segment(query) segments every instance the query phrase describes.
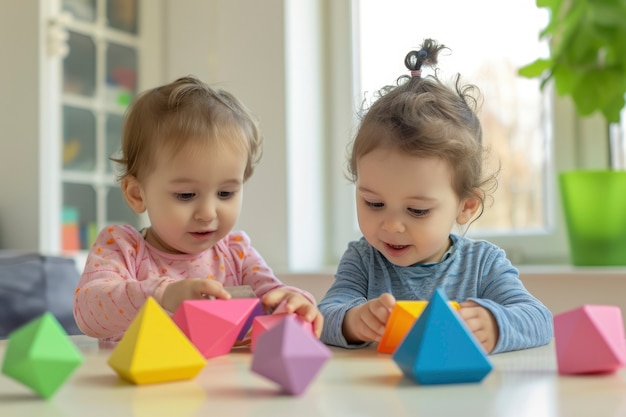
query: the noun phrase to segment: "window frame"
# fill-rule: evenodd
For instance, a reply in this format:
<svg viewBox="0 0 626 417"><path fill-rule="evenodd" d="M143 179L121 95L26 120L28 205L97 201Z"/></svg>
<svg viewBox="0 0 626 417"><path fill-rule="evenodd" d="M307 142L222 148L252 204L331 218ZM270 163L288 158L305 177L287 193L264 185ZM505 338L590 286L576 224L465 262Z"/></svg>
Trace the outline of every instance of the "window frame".
<svg viewBox="0 0 626 417"><path fill-rule="evenodd" d="M601 119L597 116L582 119L577 117L570 99L557 97L549 87L545 93L549 103L552 131L547 133L552 138L547 170L546 207L547 229L509 234L489 234L470 231L468 235L473 238L488 240L504 249L513 263L518 265L559 264L569 264L569 252L558 187L558 174L563 171L578 168L608 167L607 148L594 142L593 147L586 138L602 135L607 136ZM326 136L330 164L333 168L329 174L332 197L328 215L330 219L328 233L331 250L329 254L330 264L337 264L349 242L360 237L355 231L356 221L354 188L345 177L346 151L357 127L356 112L360 104L353 101L359 82L355 66L358 61L358 51L353 50L352 46L358 32L358 24L355 11L357 0L328 2L328 15L330 19L332 42L326 42L329 46L328 70L334 81L328 86L329 130ZM350 115L346 112L345 107L349 107Z"/></svg>

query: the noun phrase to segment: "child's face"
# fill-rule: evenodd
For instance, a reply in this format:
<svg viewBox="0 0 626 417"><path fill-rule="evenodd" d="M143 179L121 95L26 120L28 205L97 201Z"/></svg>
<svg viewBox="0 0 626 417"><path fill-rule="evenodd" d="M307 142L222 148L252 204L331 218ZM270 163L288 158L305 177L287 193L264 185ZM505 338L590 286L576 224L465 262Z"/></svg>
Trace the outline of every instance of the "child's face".
<svg viewBox="0 0 626 417"><path fill-rule="evenodd" d="M167 152L157 152L156 167L140 186L143 199L151 224L146 238L149 243L157 248L166 252L195 254L208 249L230 232L237 220L241 210L244 172L248 155L231 147L199 147L195 145L189 145L173 157Z"/></svg>
<svg viewBox="0 0 626 417"><path fill-rule="evenodd" d="M407 155L395 150L383 148L376 149L360 158L357 165L357 180L356 184L357 210L359 226L366 240L379 251L392 263L399 266L407 266L417 263L438 262L449 247L449 234L456 222L464 225L476 211L472 208L475 201L469 202L470 208L468 212L467 201L460 201L452 187L452 170L448 163L437 158L423 158Z"/></svg>

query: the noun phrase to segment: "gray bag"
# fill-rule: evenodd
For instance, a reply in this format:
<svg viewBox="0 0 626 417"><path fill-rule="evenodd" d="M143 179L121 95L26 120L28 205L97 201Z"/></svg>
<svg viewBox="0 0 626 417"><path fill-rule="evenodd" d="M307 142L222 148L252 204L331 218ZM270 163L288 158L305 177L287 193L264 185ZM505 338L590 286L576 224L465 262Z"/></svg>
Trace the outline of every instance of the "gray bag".
<svg viewBox="0 0 626 417"><path fill-rule="evenodd" d="M68 334L81 334L75 322L72 311L74 294L79 278L79 274L73 259L68 258L44 256L36 254L24 254L4 253L0 252L0 339L7 337L11 331L23 325L47 311L51 312L58 320Z"/></svg>

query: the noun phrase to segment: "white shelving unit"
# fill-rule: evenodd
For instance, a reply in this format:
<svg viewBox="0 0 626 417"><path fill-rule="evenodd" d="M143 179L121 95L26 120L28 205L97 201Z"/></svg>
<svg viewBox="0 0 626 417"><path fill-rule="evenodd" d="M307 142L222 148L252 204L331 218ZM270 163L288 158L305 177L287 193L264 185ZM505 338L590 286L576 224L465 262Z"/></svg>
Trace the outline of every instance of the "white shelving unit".
<svg viewBox="0 0 626 417"><path fill-rule="evenodd" d="M236 228L246 230L257 248L275 270L287 269L289 246L287 222L288 212L286 146L286 57L285 2L200 0L137 0L139 21L137 39L138 67L137 91L143 91L191 73L236 95L257 115L266 138L262 163L246 186L246 202ZM26 1L2 1L0 13L0 50L3 54L0 70L0 208L0 249L56 254L61 253L62 185L64 181L85 181L91 177L89 172L70 173L62 167L63 122L62 103L87 105L91 99L62 93L63 58L56 47L50 49L50 31L64 25L59 19L63 0L31 0ZM268 198L272 199L272 205L254 204ZM69 24L78 31L79 19Z"/></svg>
<svg viewBox="0 0 626 417"><path fill-rule="evenodd" d="M2 131L0 142L0 195L0 249L35 251L45 254L80 253L89 248L96 233L110 223L127 223L141 228L146 220L132 212L123 199L110 157L119 147L124 112L131 99L140 91L163 82L162 58L163 52L163 0L40 0L3 4L0 20L0 49L6 57L0 68L0 124ZM66 227L67 219L77 227Z"/></svg>
<svg viewBox="0 0 626 417"><path fill-rule="evenodd" d="M107 223L125 223L140 227L140 217L130 210L125 202L115 178L114 165L109 159L119 148L124 110L138 91L140 40L138 0L119 1L115 0L61 0L62 13L72 14L72 19L62 19L62 26L68 36L67 40L68 52L62 61L61 102L62 127L61 214L63 221L60 247L64 250L84 250L90 247L97 234Z"/></svg>

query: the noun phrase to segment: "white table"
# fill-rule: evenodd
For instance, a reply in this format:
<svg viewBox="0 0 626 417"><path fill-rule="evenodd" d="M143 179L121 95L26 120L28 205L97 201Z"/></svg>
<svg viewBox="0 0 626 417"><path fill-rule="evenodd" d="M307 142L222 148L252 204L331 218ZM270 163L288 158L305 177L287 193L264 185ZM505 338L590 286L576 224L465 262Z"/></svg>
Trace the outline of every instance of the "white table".
<svg viewBox="0 0 626 417"><path fill-rule="evenodd" d="M250 371L251 354L247 348L238 349L225 356L210 359L199 375L193 380L137 386L122 381L106 362L111 352L110 348L99 347L96 340L76 335L73 340L85 355L85 361L50 400L41 399L28 388L0 374L0 416L44 416L48 417L95 416L173 417L200 416L238 417L287 416L291 417L322 416L354 417L359 416L393 417L400 416L446 416L455 417L476 416L519 417L579 416L590 417L626 415L626 371L600 376L558 376L553 345L490 356L495 369L480 383L432 386L421 386L404 377L390 355L377 353L374 347L357 350L333 349L333 356L324 366L304 394L296 397L282 394L276 384ZM6 341L0 341L0 359L4 358Z"/></svg>

